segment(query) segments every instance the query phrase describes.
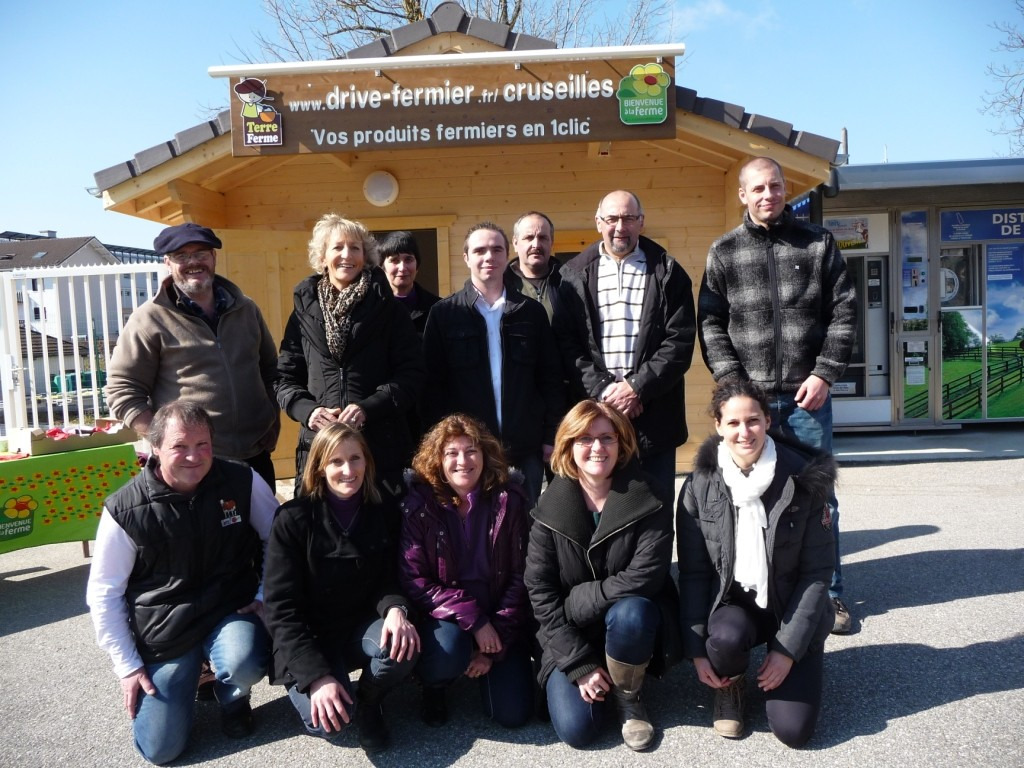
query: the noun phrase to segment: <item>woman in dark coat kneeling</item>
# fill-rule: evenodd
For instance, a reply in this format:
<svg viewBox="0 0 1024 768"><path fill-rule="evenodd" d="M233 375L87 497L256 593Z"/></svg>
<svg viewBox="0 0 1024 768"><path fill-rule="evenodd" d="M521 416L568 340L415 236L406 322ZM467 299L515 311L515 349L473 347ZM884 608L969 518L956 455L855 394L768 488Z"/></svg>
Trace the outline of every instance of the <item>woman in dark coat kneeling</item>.
<svg viewBox="0 0 1024 768"><path fill-rule="evenodd" d="M386 748L389 738L381 708L381 699L411 672L419 656L420 642L416 629L407 617L410 605L398 586L399 506L395 498L382 498L374 481L374 464L363 436L350 426L333 422L314 436L302 480L303 495L281 506L275 518L267 548L264 591L266 623L273 639L275 682L285 683L291 700L309 733L332 739L350 722L355 708L360 744L368 753ZM363 669L354 701L348 672Z"/></svg>
<svg viewBox="0 0 1024 768"><path fill-rule="evenodd" d="M612 696L619 711L624 742L635 751L648 748L655 734L639 695L650 663L663 661L665 654L658 652L677 621L677 601L671 578L672 518L671 499L659 499L637 462L637 440L629 420L609 405L590 400L577 404L564 418L557 431L551 465L556 475L534 509L525 578L539 627L538 639L543 650L540 681L546 692L551 721L560 739L573 747L583 747L598 737L605 714L607 697Z"/></svg>
<svg viewBox="0 0 1024 768"><path fill-rule="evenodd" d="M718 433L699 448L694 470L683 486L678 502L677 523L680 599L686 655L693 660L700 681L715 690L714 728L722 737L739 738L743 732L745 674L753 647L767 642L766 659L757 671L757 686L765 693L768 722L775 736L790 747L801 747L812 735L820 708L824 645L833 625L833 609L827 592L835 562L828 497L837 475L831 456L809 454L805 448L769 438L769 406L765 395L751 382L730 380L720 384L713 394L712 408Z"/></svg>

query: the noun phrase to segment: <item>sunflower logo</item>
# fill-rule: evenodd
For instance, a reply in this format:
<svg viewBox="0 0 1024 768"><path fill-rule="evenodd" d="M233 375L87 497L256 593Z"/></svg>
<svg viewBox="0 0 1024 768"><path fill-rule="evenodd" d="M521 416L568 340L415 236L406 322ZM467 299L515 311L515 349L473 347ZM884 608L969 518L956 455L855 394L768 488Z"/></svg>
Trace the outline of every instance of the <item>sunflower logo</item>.
<svg viewBox="0 0 1024 768"><path fill-rule="evenodd" d="M33 498L27 495L8 499L4 504L3 511L6 518L14 520L28 518L37 508L38 504Z"/></svg>
<svg viewBox="0 0 1024 768"><path fill-rule="evenodd" d="M650 63L643 65L636 65L630 70L630 75L633 79L632 86L636 94L654 97L658 96L667 88L671 81L669 76L660 64Z"/></svg>
<svg viewBox="0 0 1024 768"><path fill-rule="evenodd" d="M662 64L656 63L635 64L626 76L620 80L616 96L619 102L619 118L624 125L655 125L666 123L670 113L669 106L669 96L673 94L672 87L672 77Z"/></svg>

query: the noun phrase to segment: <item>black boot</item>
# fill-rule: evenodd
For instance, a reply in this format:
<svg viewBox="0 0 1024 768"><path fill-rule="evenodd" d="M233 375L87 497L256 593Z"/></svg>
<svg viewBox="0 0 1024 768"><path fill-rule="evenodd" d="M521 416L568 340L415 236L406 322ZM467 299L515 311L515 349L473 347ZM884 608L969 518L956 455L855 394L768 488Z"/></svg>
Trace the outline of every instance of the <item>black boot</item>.
<svg viewBox="0 0 1024 768"><path fill-rule="evenodd" d="M385 693L367 671L365 671L360 679L357 694L359 705L356 712L356 722L358 726L358 742L367 754L383 751L389 746L390 738L387 726L384 719L381 703Z"/></svg>
<svg viewBox="0 0 1024 768"><path fill-rule="evenodd" d="M446 689L442 687L431 687L424 685L423 690L423 702L421 715L423 722L429 726L438 727L445 724L448 720L448 712L446 700Z"/></svg>

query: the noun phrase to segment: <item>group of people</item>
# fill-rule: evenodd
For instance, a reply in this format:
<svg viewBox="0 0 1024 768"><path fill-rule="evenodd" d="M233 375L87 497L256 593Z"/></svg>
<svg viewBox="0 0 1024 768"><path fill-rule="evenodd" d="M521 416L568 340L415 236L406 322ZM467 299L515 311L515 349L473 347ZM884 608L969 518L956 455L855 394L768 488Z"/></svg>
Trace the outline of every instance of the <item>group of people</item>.
<svg viewBox="0 0 1024 768"><path fill-rule="evenodd" d="M284 686L308 733L332 739L355 721L360 745L371 753L390 743L382 699L411 675L422 689L422 718L432 726L448 721L446 689L461 676L478 679L483 712L505 727L524 725L540 701L560 739L577 748L596 739L612 706L628 748L646 750L656 732L642 700L643 683L686 656L715 695L714 729L726 738L742 736L746 670L752 648L767 642L767 657L755 674L774 734L797 747L811 737L820 705L825 636L850 629L841 591L829 387L843 371L853 342L854 294L840 254L828 230L796 221L786 205L782 168L770 158L756 158L739 172L745 222L712 245L696 311L686 270L643 232L645 214L635 193L619 190L602 198L594 219L602 239L562 265L553 257L554 224L535 210L516 221L511 242L492 221L471 227L462 250L470 276L462 290L441 300L416 282L420 256L413 234L398 231L378 241L360 224L330 213L318 220L308 247L312 275L300 282L278 351L256 305L215 271L218 236L195 223L168 227L154 242L171 272L157 297L131 314L110 363L107 394L112 413L148 438L153 451L142 473L108 499L101 518L87 595L99 643L111 655L140 753L153 764L173 761L185 748L201 670L208 664L225 734L241 738L253 730L249 688L265 675ZM674 506L675 450L687 439L683 387L698 332L702 353L717 383L712 408L717 433L702 446ZM278 506L271 455L280 427L278 407L299 424L294 499ZM675 533L679 581L670 578Z"/></svg>

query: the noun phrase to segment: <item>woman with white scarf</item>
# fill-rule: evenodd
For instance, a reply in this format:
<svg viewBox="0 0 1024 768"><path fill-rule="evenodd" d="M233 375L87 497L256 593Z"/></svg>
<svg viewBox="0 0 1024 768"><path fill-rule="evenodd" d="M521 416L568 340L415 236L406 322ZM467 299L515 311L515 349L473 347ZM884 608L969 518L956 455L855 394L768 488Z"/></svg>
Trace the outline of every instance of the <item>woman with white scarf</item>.
<svg viewBox="0 0 1024 768"><path fill-rule="evenodd" d="M742 737L746 675L752 648L767 642L767 653L756 673L756 685L764 695L769 728L786 745L800 748L812 735L820 709L825 641L833 625L833 612L827 591L834 564L832 522L826 501L837 474L833 458L768 435L770 421L767 396L748 381L728 380L719 384L711 399L717 434L699 448L694 469L679 494L676 523L681 611L686 655L693 660L699 680L715 691L714 730L726 738Z"/></svg>

